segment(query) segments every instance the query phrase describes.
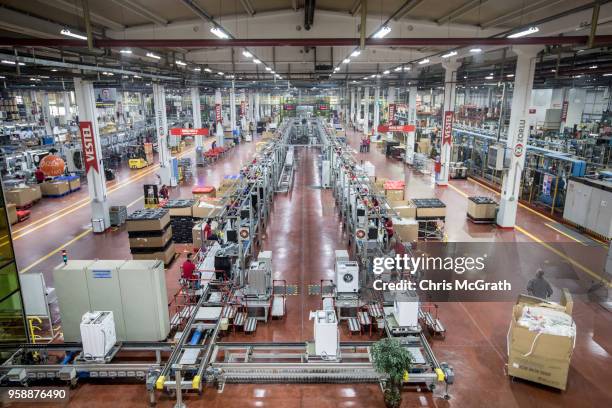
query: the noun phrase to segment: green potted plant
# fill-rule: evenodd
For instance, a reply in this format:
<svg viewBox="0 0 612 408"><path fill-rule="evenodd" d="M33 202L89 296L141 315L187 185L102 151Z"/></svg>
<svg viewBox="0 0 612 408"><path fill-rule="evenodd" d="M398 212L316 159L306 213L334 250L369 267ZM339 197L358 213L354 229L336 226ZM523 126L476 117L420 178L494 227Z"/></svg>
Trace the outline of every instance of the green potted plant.
<svg viewBox="0 0 612 408"><path fill-rule="evenodd" d="M398 408L401 403L401 390L402 382L406 372L410 370L413 361L413 357L409 351L401 345L397 339L391 338L385 338L372 345L371 352L374 367L377 372L387 377L384 386L384 399L386 407L391 408Z"/></svg>

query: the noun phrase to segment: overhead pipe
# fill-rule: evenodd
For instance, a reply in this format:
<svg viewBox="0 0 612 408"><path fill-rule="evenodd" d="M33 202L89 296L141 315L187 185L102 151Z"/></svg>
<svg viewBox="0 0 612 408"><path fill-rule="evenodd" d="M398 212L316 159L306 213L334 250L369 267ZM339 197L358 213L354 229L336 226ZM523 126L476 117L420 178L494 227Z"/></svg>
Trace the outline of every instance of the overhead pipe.
<svg viewBox="0 0 612 408"><path fill-rule="evenodd" d="M179 47L186 48L213 48L293 46L297 47L312 46L359 46L362 39L350 38L287 38L283 39L131 39L94 39L94 48L142 47L173 48ZM589 41L589 36L543 36L541 37L502 38L481 38L465 37L439 38L435 37L419 38L365 38L365 46L391 47L402 46L501 46L524 45L584 45ZM84 47L83 41L76 39L36 39L22 38L0 37L0 47ZM596 46L612 45L612 35L601 35L594 37L593 41Z"/></svg>
<svg viewBox="0 0 612 408"><path fill-rule="evenodd" d="M316 4L315 0L305 0L304 7L304 29L308 31L312 28L314 21L315 4Z"/></svg>
<svg viewBox="0 0 612 408"><path fill-rule="evenodd" d="M592 14L591 27L589 38L587 43L587 47L589 48L593 48L594 44L594 40L596 36L596 34L598 23L600 8L600 4L599 2L594 5Z"/></svg>

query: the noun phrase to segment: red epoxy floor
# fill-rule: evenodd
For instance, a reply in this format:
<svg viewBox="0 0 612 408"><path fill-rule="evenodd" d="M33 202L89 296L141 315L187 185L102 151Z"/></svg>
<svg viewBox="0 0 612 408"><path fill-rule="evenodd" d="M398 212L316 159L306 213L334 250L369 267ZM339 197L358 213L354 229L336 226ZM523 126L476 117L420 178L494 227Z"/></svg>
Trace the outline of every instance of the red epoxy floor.
<svg viewBox="0 0 612 408"><path fill-rule="evenodd" d="M445 303L440 305L440 317L448 330L445 340L432 340L432 346L439 360L449 362L456 370L456 383L451 389L451 401L442 400L442 391L429 392L405 391L404 407L541 407L608 406L612 400L612 391L606 384L612 372L611 346L612 320L608 312L599 306L580 298L575 303L574 312L578 333L567 390L563 393L517 380L513 382L505 375L506 353L506 336L512 306L511 302L465 303ZM320 308L320 296L308 296L307 284L318 284L321 279L333 279L333 250L346 248L347 241L339 222L331 191L313 188L318 185L317 149L300 148L297 155L298 165L294 186L290 194L276 197L263 248L273 251L274 276L299 286L299 294L288 298L288 313L286 319L258 325L256 336L232 336L229 340L248 339L255 341L304 341L312 338L312 322L308 322L308 312ZM519 209L517 229L509 231L486 225L475 225L465 220L466 195L494 195L472 181L452 181L449 187L436 189L430 176L416 174L400 163L386 158L372 145L372 152L360 155L375 164L378 176L406 180L408 198L437 196L447 204L447 233L449 241L526 242L541 247L542 259L529 262L546 262L551 250L535 240L562 244L570 239L545 226L547 220L524 209ZM96 258L121 259L129 257L126 232L119 230L103 235L84 233L88 227L89 209L87 204L59 218L56 214L41 223L36 220L84 197L83 193L34 207L30 228L19 223L15 248L20 268L28 266L80 235L85 234L67 247L71 257L83 259ZM188 406L216 407L253 406L288 407L384 407L379 389L376 385L343 385L227 385L222 395L208 388L202 398L191 394L185 399ZM148 400L143 385L96 385L84 384L72 393L71 406L107 406L109 400L121 407L143 406ZM226 158L211 167L197 170L197 177L202 183L218 185L223 175L235 173L254 153L254 142L239 146ZM132 204L129 211L142 207L142 183L155 181L154 171L143 170L121 175L115 185L137 174L143 177L118 189L110 195L111 204ZM590 270L599 270L605 250L584 247L579 251L568 249L565 256ZM60 254L51 254L31 269L44 271L49 278L51 269L60 262ZM169 293L175 289L179 262L175 262L167 273ZM575 270L581 285L587 285L591 276L577 265ZM190 197L190 186L184 186L172 192L173 197ZM175 402L161 394L159 406L170 407ZM350 143L357 149L360 137L349 134ZM568 283L553 277L550 282L555 286ZM351 339L343 326L342 340Z"/></svg>

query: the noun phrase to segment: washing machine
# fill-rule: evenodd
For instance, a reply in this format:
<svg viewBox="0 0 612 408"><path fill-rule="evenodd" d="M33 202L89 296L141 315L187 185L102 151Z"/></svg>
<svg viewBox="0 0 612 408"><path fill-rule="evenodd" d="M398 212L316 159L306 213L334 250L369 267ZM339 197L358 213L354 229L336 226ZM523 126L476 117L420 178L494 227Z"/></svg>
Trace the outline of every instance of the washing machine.
<svg viewBox="0 0 612 408"><path fill-rule="evenodd" d="M337 293L357 293L359 289L359 267L356 261L340 261L336 263L336 271Z"/></svg>

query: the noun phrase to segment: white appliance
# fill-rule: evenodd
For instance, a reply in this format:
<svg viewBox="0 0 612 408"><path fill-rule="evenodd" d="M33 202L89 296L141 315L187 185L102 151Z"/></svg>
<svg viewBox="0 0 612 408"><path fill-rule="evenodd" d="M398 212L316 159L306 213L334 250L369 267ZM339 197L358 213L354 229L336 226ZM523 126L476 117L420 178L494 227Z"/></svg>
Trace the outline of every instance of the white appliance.
<svg viewBox="0 0 612 408"><path fill-rule="evenodd" d="M88 312L83 315L80 326L81 338L83 349L83 354L86 359L100 359L105 357L116 342L116 337L114 320L112 311L97 311L95 312Z"/></svg>
<svg viewBox="0 0 612 408"><path fill-rule="evenodd" d="M418 325L419 303L417 300L413 301L399 301L395 300L394 303L394 316L397 322L400 327L414 327Z"/></svg>
<svg viewBox="0 0 612 408"><path fill-rule="evenodd" d="M338 354L339 342L338 327L338 323L335 312L334 310L320 310L310 313L310 320L314 320L315 353L318 356L325 358L336 358Z"/></svg>
<svg viewBox="0 0 612 408"><path fill-rule="evenodd" d="M259 252L257 260L260 262L265 262L267 267L270 269L272 268L272 251L262 251L260 252Z"/></svg>
<svg viewBox="0 0 612 408"><path fill-rule="evenodd" d="M365 173L366 173L368 177L375 177L375 167L371 162L367 161L365 163L364 161L363 169Z"/></svg>
<svg viewBox="0 0 612 408"><path fill-rule="evenodd" d="M322 179L321 183L323 188L327 188L331 187L331 165L330 161L326 160L325 159L322 163L321 177Z"/></svg>
<svg viewBox="0 0 612 408"><path fill-rule="evenodd" d="M335 262L349 261L349 255L347 250L335 250Z"/></svg>
<svg viewBox="0 0 612 408"><path fill-rule="evenodd" d="M359 288L359 267L356 261L342 261L336 263L337 293L354 293L358 292Z"/></svg>

